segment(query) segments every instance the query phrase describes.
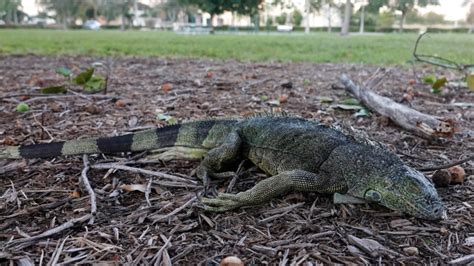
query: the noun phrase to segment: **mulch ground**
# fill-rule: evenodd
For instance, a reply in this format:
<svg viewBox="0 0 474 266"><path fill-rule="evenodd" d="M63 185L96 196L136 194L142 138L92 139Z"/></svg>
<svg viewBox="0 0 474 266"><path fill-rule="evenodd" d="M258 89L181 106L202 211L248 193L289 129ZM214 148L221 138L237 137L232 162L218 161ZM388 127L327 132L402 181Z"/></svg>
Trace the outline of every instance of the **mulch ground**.
<svg viewBox="0 0 474 266"><path fill-rule="evenodd" d="M474 162L462 164L467 174L465 183L438 189L446 205L448 218L442 221L430 222L399 214L375 205L334 205L330 197L313 193L292 193L263 205L219 214L203 212L198 206L197 198L204 190L193 174L197 161L162 161L150 159L143 154L124 154L112 156L88 156L89 163L118 163L140 169L147 169L161 175L165 173L176 179L172 180L124 170L90 169L87 175L97 197L97 214L93 224L89 224L90 198L80 178L84 165L81 156L46 160L0 161L0 234L0 262L11 260L21 263L91 263L95 262L175 265L218 264L225 256L236 255L247 264L333 263L354 264L397 263L404 264L442 264L474 253L473 207L474 203ZM465 88L447 87L439 94L430 93L430 85L409 81L430 73L441 74L451 80L460 74L430 67L392 67L384 80L375 90L383 95L400 102L412 92L405 103L420 111L457 120L460 126L460 133L450 140L427 141L405 131L378 115L356 117L353 110L343 110L334 106L351 97L343 90L333 86L343 72L361 85L377 70L377 66L357 65L266 62L260 63L229 61L141 58L46 57L27 55L22 56L0 56L0 145L10 145L46 142L94 136L110 136L134 131L166 123L163 119L184 120L226 116L246 116L257 112L282 110L302 117L321 120L325 123L344 123L366 132L372 138L392 146L406 163L415 168L442 165L465 158L474 153L474 107L474 94ZM56 68L65 66L77 73L99 60L111 67L107 96L82 94L80 87L73 86L68 94L41 97L37 88L64 83L65 79L54 72ZM235 193L249 188L264 177L263 173L245 168L234 186L229 186L230 180L215 181L213 190L223 191L228 188ZM28 102L31 110L22 114L14 111L20 101ZM103 74L107 72L102 68L97 71Z"/></svg>

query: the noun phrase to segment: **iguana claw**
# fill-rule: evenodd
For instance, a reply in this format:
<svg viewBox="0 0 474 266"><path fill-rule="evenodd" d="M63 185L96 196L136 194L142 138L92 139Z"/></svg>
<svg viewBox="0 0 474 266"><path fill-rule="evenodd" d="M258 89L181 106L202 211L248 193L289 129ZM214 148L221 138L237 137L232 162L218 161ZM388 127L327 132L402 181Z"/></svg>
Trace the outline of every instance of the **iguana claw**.
<svg viewBox="0 0 474 266"><path fill-rule="evenodd" d="M222 193L221 193L215 198L202 198L200 202L204 204L203 209L207 211L216 212L222 212L234 209L239 207L243 205L239 198L236 194Z"/></svg>

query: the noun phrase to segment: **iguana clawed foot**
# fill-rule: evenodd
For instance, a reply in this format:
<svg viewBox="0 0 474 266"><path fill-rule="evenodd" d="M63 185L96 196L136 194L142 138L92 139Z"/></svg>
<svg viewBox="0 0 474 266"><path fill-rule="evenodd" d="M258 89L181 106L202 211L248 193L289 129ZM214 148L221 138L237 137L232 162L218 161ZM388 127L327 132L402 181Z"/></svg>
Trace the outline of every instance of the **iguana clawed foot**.
<svg viewBox="0 0 474 266"><path fill-rule="evenodd" d="M213 198L202 198L201 201L204 204L203 209L207 211L216 212L222 212L234 209L242 206L246 204L240 199L239 194L219 193L217 197Z"/></svg>

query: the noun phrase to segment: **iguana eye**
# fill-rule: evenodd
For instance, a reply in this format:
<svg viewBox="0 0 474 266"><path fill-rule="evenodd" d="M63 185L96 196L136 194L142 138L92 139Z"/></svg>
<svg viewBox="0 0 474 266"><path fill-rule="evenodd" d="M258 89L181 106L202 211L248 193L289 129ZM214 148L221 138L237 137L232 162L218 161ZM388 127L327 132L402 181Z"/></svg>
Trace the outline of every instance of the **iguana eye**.
<svg viewBox="0 0 474 266"><path fill-rule="evenodd" d="M378 192L374 190L369 190L365 192L364 198L367 200L374 202L380 202L382 198L381 194Z"/></svg>

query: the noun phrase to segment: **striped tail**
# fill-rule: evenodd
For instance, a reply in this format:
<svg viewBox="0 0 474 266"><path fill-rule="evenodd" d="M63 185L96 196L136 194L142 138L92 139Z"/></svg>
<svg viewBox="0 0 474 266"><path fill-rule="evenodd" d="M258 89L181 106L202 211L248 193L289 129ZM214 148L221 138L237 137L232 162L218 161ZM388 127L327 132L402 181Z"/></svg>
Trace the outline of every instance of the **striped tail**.
<svg viewBox="0 0 474 266"><path fill-rule="evenodd" d="M204 120L172 125L121 136L111 137L92 138L49 143L45 144L41 144L25 145L0 148L0 159L41 158L45 158L69 155L75 155L101 153L109 153L130 152L151 150L169 147L184 147L210 149L220 144L232 129L237 121L235 120Z"/></svg>

